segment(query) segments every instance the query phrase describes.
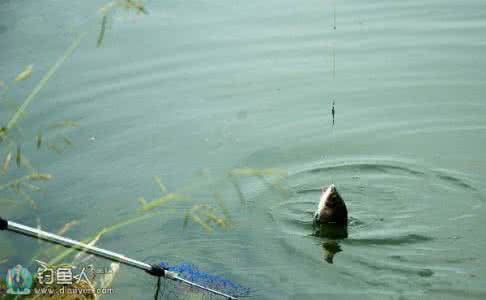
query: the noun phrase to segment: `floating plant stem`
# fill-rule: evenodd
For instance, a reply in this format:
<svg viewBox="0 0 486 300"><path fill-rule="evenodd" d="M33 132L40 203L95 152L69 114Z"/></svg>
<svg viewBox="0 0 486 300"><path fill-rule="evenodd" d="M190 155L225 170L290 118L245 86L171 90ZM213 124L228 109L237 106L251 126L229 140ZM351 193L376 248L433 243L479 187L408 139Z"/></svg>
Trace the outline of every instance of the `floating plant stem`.
<svg viewBox="0 0 486 300"><path fill-rule="evenodd" d="M154 213L152 214L148 214L130 219L113 225L105 228L100 231L92 237L84 240L83 243L87 243L91 242L99 236L98 239L107 234L115 231L132 224L138 222L160 215L160 213ZM66 250L54 258L49 262L49 265L56 265L66 257L73 253L73 252L79 250L76 248L71 248Z"/></svg>
<svg viewBox="0 0 486 300"><path fill-rule="evenodd" d="M28 65L21 73L16 76L15 81L22 81L27 79L32 75L33 69L33 65Z"/></svg>
<svg viewBox="0 0 486 300"><path fill-rule="evenodd" d="M144 197L140 197L139 196L138 201L142 207L148 204L148 203L145 199Z"/></svg>
<svg viewBox="0 0 486 300"><path fill-rule="evenodd" d="M95 236L87 245L92 247L93 246L98 242L102 235L101 231L100 233ZM74 260L80 260L85 256L86 250L83 250L81 251L75 255Z"/></svg>
<svg viewBox="0 0 486 300"><path fill-rule="evenodd" d="M255 168L238 168L230 171L229 174L231 176L236 176L240 177L245 176L286 176L288 175L287 171L281 170L280 169L266 168L259 169Z"/></svg>
<svg viewBox="0 0 486 300"><path fill-rule="evenodd" d="M194 205L186 215L184 221L184 228L187 227L189 219L190 218L196 223L200 225L203 229L209 233L211 233L215 230L211 227L211 223L215 224L221 228L226 228L229 226L227 218L222 218L216 215L214 208L209 205L205 204L200 204L198 205ZM205 218L206 220L201 219Z"/></svg>
<svg viewBox="0 0 486 300"><path fill-rule="evenodd" d="M71 120L65 120L59 123L56 123L49 126L48 129L54 129L71 128L76 128L80 127L79 123L76 122Z"/></svg>
<svg viewBox="0 0 486 300"><path fill-rule="evenodd" d="M28 159L24 156L22 156L21 161L21 165L25 167L31 174L37 173L37 172L33 167ZM9 139L8 140L8 147L10 147L12 149L16 147L17 145L13 140Z"/></svg>
<svg viewBox="0 0 486 300"><path fill-rule="evenodd" d="M72 140L68 137L64 135L63 138L63 140L65 144L70 146L71 144L72 146Z"/></svg>
<svg viewBox="0 0 486 300"><path fill-rule="evenodd" d="M17 192L30 204L33 210L37 210L38 206L37 204L30 195L29 196L26 192L19 188L17 188L16 191Z"/></svg>
<svg viewBox="0 0 486 300"><path fill-rule="evenodd" d="M80 222L78 220L74 220L72 221L67 223L56 233L59 235L63 235L67 232L73 227L79 224Z"/></svg>
<svg viewBox="0 0 486 300"><path fill-rule="evenodd" d="M55 144L48 143L47 146L50 149L60 155L62 154L62 150Z"/></svg>
<svg viewBox="0 0 486 300"><path fill-rule="evenodd" d="M35 98L40 91L45 87L49 80L56 72L59 68L65 62L67 58L71 56L78 47L79 47L80 43L86 34L84 33L77 39L76 39L66 51L48 71L42 78L32 91L31 91L22 104L17 110L6 125L6 132L13 128L24 113L27 108ZM0 136L5 134L6 133L1 133Z"/></svg>
<svg viewBox="0 0 486 300"><path fill-rule="evenodd" d="M21 147L18 143L16 153L16 164L19 169L21 165Z"/></svg>
<svg viewBox="0 0 486 300"><path fill-rule="evenodd" d="M218 205L221 209L224 215L228 221L231 221L231 216L229 212L229 211L224 203L224 202L221 198L220 194L215 192L214 195L214 197Z"/></svg>
<svg viewBox="0 0 486 300"><path fill-rule="evenodd" d="M165 204L172 201L183 200L187 198L188 197L182 196L184 195L174 193L170 193L170 194L164 196L150 202L144 205L143 204L142 210L143 212L147 212L157 207Z"/></svg>
<svg viewBox="0 0 486 300"><path fill-rule="evenodd" d="M24 182L32 180L49 180L53 177L49 174L35 173L29 175L13 180L2 185L0 185L0 191L5 189L10 188L17 186L18 186Z"/></svg>
<svg viewBox="0 0 486 300"><path fill-rule="evenodd" d="M2 175L5 176L7 174L10 162L11 161L12 155L11 150L6 156L3 163L2 168Z"/></svg>
<svg viewBox="0 0 486 300"><path fill-rule="evenodd" d="M42 145L42 131L39 130L38 134L36 138L36 145L37 149L40 149Z"/></svg>
<svg viewBox="0 0 486 300"><path fill-rule="evenodd" d="M15 199L7 198L2 197L1 199L0 197L0 205L16 205L18 204L16 200Z"/></svg>
<svg viewBox="0 0 486 300"><path fill-rule="evenodd" d="M213 229L205 222L198 216L194 214L192 214L190 215L193 221L198 224L205 230L209 233L213 233Z"/></svg>
<svg viewBox="0 0 486 300"><path fill-rule="evenodd" d="M155 175L154 180L158 186L161 192L165 194L167 192L167 188L166 187L162 182L160 177Z"/></svg>
<svg viewBox="0 0 486 300"><path fill-rule="evenodd" d="M33 191L36 192L38 192L42 190L42 189L36 186L24 181L24 182L21 183L22 186L28 188Z"/></svg>
<svg viewBox="0 0 486 300"><path fill-rule="evenodd" d="M263 183L269 188L274 190L279 193L285 198L288 198L289 194L288 190L283 187L279 182L273 182L269 180L263 176L258 176Z"/></svg>
<svg viewBox="0 0 486 300"><path fill-rule="evenodd" d="M107 14L109 13L105 13L102 17L101 25L101 29L98 38L97 43L97 47L101 47L104 38L106 26L107 20Z"/></svg>

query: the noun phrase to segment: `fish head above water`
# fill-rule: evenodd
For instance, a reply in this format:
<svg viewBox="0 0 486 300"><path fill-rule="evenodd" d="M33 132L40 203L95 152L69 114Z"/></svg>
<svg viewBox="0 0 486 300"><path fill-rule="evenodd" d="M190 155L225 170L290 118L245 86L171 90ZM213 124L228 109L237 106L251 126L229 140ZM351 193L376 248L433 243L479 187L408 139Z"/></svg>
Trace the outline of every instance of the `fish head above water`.
<svg viewBox="0 0 486 300"><path fill-rule="evenodd" d="M322 188L319 205L317 210L315 213L315 222L322 224L330 223L346 225L348 220L347 212L347 208L344 201L338 192L336 187L333 183L326 189Z"/></svg>

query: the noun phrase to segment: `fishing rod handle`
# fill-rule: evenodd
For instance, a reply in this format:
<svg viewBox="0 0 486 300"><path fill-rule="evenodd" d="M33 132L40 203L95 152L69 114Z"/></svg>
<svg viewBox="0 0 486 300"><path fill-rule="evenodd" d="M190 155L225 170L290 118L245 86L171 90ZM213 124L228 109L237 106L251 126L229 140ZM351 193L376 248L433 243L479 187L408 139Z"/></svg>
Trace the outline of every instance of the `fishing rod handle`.
<svg viewBox="0 0 486 300"><path fill-rule="evenodd" d="M78 249L94 255L135 267L149 272L153 268L149 264L130 258L118 253L86 244L82 242L64 237L35 228L27 226L11 221L6 220L0 217L0 229L15 232L24 235L61 245L66 247Z"/></svg>
<svg viewBox="0 0 486 300"><path fill-rule="evenodd" d="M237 299L237 298L203 286L182 278L177 273L165 269L157 265L150 265L140 261L135 260L118 253L86 244L85 243L67 238L54 234L7 220L0 217L0 230L7 230L57 244L82 250L92 254L128 265L144 270L148 273L155 276L168 278L174 280L183 282L191 286L203 289L212 293L220 295L229 299Z"/></svg>

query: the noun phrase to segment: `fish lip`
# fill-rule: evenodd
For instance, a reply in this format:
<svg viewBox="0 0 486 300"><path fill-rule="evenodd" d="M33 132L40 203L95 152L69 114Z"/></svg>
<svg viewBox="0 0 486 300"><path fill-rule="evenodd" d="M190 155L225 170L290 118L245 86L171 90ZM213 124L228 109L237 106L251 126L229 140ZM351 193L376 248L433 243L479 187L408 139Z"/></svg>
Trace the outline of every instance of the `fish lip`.
<svg viewBox="0 0 486 300"><path fill-rule="evenodd" d="M335 185L333 184L331 184L328 188L324 190L323 186L321 189L321 201L325 201L326 202L334 198L332 196L337 194L337 190Z"/></svg>

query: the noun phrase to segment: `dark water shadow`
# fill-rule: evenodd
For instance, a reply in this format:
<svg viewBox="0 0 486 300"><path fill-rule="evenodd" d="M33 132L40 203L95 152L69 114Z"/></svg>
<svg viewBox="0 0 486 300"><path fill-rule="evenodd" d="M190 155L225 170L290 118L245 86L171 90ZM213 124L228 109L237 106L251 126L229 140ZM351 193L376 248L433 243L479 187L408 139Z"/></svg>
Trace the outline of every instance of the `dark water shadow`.
<svg viewBox="0 0 486 300"><path fill-rule="evenodd" d="M344 239L348 237L348 225L328 224L313 224L313 236L322 239L321 245L324 251L324 258L327 263L334 264L334 256L338 253L343 251L338 241Z"/></svg>

